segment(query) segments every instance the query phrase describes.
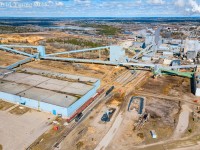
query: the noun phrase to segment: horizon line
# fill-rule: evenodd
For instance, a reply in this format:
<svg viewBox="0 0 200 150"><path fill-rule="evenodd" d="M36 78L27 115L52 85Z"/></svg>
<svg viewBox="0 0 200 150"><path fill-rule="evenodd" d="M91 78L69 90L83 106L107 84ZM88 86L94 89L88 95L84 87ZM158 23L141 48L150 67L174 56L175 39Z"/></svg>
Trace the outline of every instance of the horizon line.
<svg viewBox="0 0 200 150"><path fill-rule="evenodd" d="M109 16L79 16L81 17L77 16L71 16L67 17L57 16L0 16L0 18L200 18L200 16L189 16L191 17L183 16L131 16L133 17L129 16L123 16L119 17L113 16L115 17Z"/></svg>

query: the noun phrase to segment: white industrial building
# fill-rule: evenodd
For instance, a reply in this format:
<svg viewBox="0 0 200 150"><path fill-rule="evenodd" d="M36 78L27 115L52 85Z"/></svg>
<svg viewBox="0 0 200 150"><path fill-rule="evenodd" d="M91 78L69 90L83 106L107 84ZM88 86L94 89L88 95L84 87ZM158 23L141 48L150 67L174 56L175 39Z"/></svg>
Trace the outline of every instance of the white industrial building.
<svg viewBox="0 0 200 150"><path fill-rule="evenodd" d="M192 59L196 57L198 52L199 50L200 52L200 44L198 40L192 40L186 39L184 45L184 52L187 56L187 59Z"/></svg>
<svg viewBox="0 0 200 150"><path fill-rule="evenodd" d="M200 96L200 74L196 74L195 77L194 81L195 80L194 84L196 85L194 85L195 89L195 96Z"/></svg>
<svg viewBox="0 0 200 150"><path fill-rule="evenodd" d="M86 77L66 74L59 74L66 79L64 80L56 79L40 75L25 73L14 73L7 76L0 80L0 99L13 103L17 103L42 111L49 112L55 115L59 114L66 118L70 117L85 103L93 96L95 95L100 85L100 80L93 78Z"/></svg>

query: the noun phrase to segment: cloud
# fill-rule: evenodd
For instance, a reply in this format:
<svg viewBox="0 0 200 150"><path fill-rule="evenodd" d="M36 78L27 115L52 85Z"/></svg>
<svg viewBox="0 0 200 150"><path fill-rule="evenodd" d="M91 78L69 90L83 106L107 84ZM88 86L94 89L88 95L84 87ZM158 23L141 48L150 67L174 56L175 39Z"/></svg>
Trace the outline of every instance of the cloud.
<svg viewBox="0 0 200 150"><path fill-rule="evenodd" d="M33 4L34 7L42 7L42 3L39 1L34 1Z"/></svg>
<svg viewBox="0 0 200 150"><path fill-rule="evenodd" d="M200 4L197 4L199 3L195 0L178 0L175 2L174 3L176 7L177 5L178 9L179 10L183 12L188 15L196 14L200 14Z"/></svg>
<svg viewBox="0 0 200 150"><path fill-rule="evenodd" d="M21 0L0 0L2 2L21 2Z"/></svg>
<svg viewBox="0 0 200 150"><path fill-rule="evenodd" d="M89 0L74 0L74 2L79 3L91 3L91 1Z"/></svg>
<svg viewBox="0 0 200 150"><path fill-rule="evenodd" d="M56 2L56 4L55 2L56 6L61 6L59 7L64 6L64 3L62 2Z"/></svg>
<svg viewBox="0 0 200 150"><path fill-rule="evenodd" d="M175 1L174 5L175 3L175 5L180 7L184 7L186 3L185 0L178 0L176 1Z"/></svg>
<svg viewBox="0 0 200 150"><path fill-rule="evenodd" d="M76 6L77 4L77 6L80 5L82 7L87 7L88 9L91 5L91 1L89 0L74 0Z"/></svg>
<svg viewBox="0 0 200 150"><path fill-rule="evenodd" d="M159 5L165 4L165 1L163 0L148 0L147 2L150 4L154 4Z"/></svg>
<svg viewBox="0 0 200 150"><path fill-rule="evenodd" d="M191 10L190 8L191 12L196 13L200 13L200 5L196 2L198 1L193 0L189 0L189 5L191 6Z"/></svg>
<svg viewBox="0 0 200 150"><path fill-rule="evenodd" d="M138 0L134 3L138 5L142 4L142 0Z"/></svg>

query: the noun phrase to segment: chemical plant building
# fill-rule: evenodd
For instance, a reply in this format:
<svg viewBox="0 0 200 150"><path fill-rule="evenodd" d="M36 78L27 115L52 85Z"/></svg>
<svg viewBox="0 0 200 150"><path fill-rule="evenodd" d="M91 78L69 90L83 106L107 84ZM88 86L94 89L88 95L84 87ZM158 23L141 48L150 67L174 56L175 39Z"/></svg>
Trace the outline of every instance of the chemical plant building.
<svg viewBox="0 0 200 150"><path fill-rule="evenodd" d="M74 114L78 109L92 97L96 94L96 92L100 85L100 80L92 78L80 76L72 75L62 74L62 76L67 76L66 82L65 80L56 79L34 74L22 73L14 73L0 79L0 99L2 99L10 102L24 105L28 107L36 109L42 111L49 112L55 115L62 115L62 117L68 118Z"/></svg>

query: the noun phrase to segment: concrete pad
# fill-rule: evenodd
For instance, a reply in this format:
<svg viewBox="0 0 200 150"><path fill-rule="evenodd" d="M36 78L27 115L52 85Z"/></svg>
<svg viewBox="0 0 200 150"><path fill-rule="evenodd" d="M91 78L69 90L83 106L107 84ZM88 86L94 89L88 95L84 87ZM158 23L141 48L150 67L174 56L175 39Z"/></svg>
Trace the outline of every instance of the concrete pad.
<svg viewBox="0 0 200 150"><path fill-rule="evenodd" d="M59 94L58 93L56 94L51 96L46 99L42 100L44 102L52 104L63 107L67 107L71 106L74 102L77 102L75 101L79 99L77 97L69 96L71 95Z"/></svg>
<svg viewBox="0 0 200 150"><path fill-rule="evenodd" d="M0 143L3 147L3 150L20 150L25 149L30 145L41 135L51 127L49 124L50 120L51 120L55 118L55 116L51 115L51 114L39 112L33 110L30 112L28 112L20 116L18 116L8 113L9 112L0 111L0 121L1 119L0 128ZM49 121L48 119L49 117L50 119Z"/></svg>
<svg viewBox="0 0 200 150"><path fill-rule="evenodd" d="M65 86L55 84L47 83L49 82L45 82L36 86L44 89L47 89L57 91L59 91L65 87Z"/></svg>
<svg viewBox="0 0 200 150"><path fill-rule="evenodd" d="M51 91L43 89L36 88L32 87L34 88L29 89L18 94L19 96L24 97L35 100L42 101L42 100L47 98L51 96L56 94L56 92Z"/></svg>
<svg viewBox="0 0 200 150"><path fill-rule="evenodd" d="M30 86L24 85L12 82L4 81L0 81L0 91L8 93L6 92L9 92L11 94L16 94L28 89L28 88L32 87Z"/></svg>
<svg viewBox="0 0 200 150"><path fill-rule="evenodd" d="M83 88L88 90L88 92L91 88L92 90L92 86L80 83L76 83L78 82L74 83L76 82L73 83L72 82L69 86L73 88L83 89Z"/></svg>
<svg viewBox="0 0 200 150"><path fill-rule="evenodd" d="M70 82L56 79L51 79L43 83L49 83L57 85L61 85L65 86L69 84L70 84Z"/></svg>
<svg viewBox="0 0 200 150"><path fill-rule="evenodd" d="M12 73L14 74L10 74L6 77L4 77L4 80L11 81L18 81L27 77L31 75L27 74L21 73Z"/></svg>
<svg viewBox="0 0 200 150"><path fill-rule="evenodd" d="M60 90L63 92L64 92L72 94L82 95L86 94L86 91L82 89L77 89L70 87L64 87L66 88Z"/></svg>
<svg viewBox="0 0 200 150"><path fill-rule="evenodd" d="M43 89L36 88L32 88L30 89L25 91L17 95L21 95L19 96L24 97L31 99L43 102L56 105L63 107L67 107L69 106L77 100L77 97L72 96L68 95L55 92Z"/></svg>
<svg viewBox="0 0 200 150"><path fill-rule="evenodd" d="M11 81L13 81L17 83L21 83L29 85L35 86L41 83L42 82L49 80L49 78L37 75L33 75L21 73L14 73L12 74L11 74L4 78L4 80Z"/></svg>
<svg viewBox="0 0 200 150"><path fill-rule="evenodd" d="M17 80L14 82L26 84L30 85L35 86L45 81L49 80L49 78L40 76L38 75L31 75L27 77L20 80Z"/></svg>

